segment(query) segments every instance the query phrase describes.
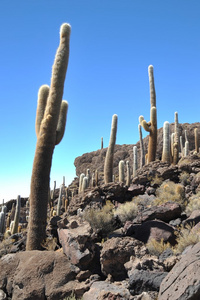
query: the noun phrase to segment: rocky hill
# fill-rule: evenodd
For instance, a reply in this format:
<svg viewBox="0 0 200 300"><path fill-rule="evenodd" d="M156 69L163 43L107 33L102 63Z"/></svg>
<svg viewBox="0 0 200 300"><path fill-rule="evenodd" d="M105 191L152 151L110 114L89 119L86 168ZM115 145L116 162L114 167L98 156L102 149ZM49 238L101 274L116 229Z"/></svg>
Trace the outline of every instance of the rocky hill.
<svg viewBox="0 0 200 300"><path fill-rule="evenodd" d="M200 262L199 258L200 244L200 154L191 151L189 155L180 159L177 165L173 165L160 161L162 150L162 129L158 129L158 143L157 160L146 165L138 170L129 187L116 181L103 185L103 181L97 186L88 188L83 192L72 196L67 189L63 195L60 215L56 214L58 203L59 190L56 190L52 199L52 209L48 208L48 223L46 229L46 240L43 245L43 251L26 251L26 241L28 226L28 217L29 212L28 199L23 199L20 215L18 233L12 234L9 225L15 216L13 202L6 203L6 230L0 234L0 299L15 300L19 299L28 300L72 300L76 299L93 300L187 300L200 299ZM78 176L87 169L103 171L103 165L106 149L102 149L94 152L85 154L75 160ZM116 145L115 154L115 174L118 174L118 163L120 159L129 160L132 164L132 145ZM184 138L184 130L187 130L188 139L190 144L190 150L194 150L194 128L200 128L200 123L193 124L181 124L180 129ZM144 141L147 150L148 137ZM73 184L78 186L78 179Z"/></svg>
<svg viewBox="0 0 200 300"><path fill-rule="evenodd" d="M104 162L107 148L103 148L92 152L83 154L75 159L74 164L76 168L76 174L78 177L82 173L86 174L86 170L88 169L92 172L98 170L100 175L101 174L103 175L99 177L103 180L102 176L103 176ZM121 145L115 145L114 156L114 163L113 167L114 167L113 173L118 176L118 165L120 160L129 161L131 169L133 162L133 146L137 145L138 153L138 162L140 159L140 145L139 140L136 144L126 145L127 144ZM187 123L179 124L180 136L182 136L183 146L185 142L185 129L187 132L187 136L189 143L189 149L194 151L194 128L198 128L200 132L200 123L194 123L192 124ZM158 135L157 140L158 140L157 149L157 153L156 157L159 161L162 155L163 139L163 130L161 127L158 131ZM145 154L148 150L148 141L149 137L148 136L143 139ZM170 129L171 133L174 132L174 123L170 123Z"/></svg>

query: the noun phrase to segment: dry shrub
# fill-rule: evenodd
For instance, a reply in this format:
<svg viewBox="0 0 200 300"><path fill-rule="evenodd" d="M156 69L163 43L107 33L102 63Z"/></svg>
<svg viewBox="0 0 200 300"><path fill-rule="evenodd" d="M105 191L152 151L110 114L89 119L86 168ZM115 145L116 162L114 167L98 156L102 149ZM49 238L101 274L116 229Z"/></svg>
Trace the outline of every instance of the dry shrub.
<svg viewBox="0 0 200 300"><path fill-rule="evenodd" d="M114 230L114 218L113 205L109 200L108 202L107 200L106 205L104 205L102 209L98 209L92 208L85 210L83 216L86 221L88 221L93 229L99 232L104 236L108 234L110 232Z"/></svg>
<svg viewBox="0 0 200 300"><path fill-rule="evenodd" d="M147 249L148 249L150 254L153 255L158 256L166 250L166 249L171 248L171 246L169 242L166 243L165 244L163 239L160 240L162 241L158 241L154 239L151 239L146 245Z"/></svg>
<svg viewBox="0 0 200 300"><path fill-rule="evenodd" d="M186 206L186 210L185 210L187 215L189 216L194 210L200 210L200 191L196 194L192 195L189 199L188 205Z"/></svg>
<svg viewBox="0 0 200 300"><path fill-rule="evenodd" d="M114 214L115 216L119 216L118 217L122 223L125 223L126 221L130 221L134 219L137 215L138 211L138 207L136 203L133 201L129 202L127 202L123 204L120 205L116 210Z"/></svg>
<svg viewBox="0 0 200 300"><path fill-rule="evenodd" d="M190 174L187 172L186 171L182 172L179 176L179 179L180 181L184 186L189 184L190 182Z"/></svg>
<svg viewBox="0 0 200 300"><path fill-rule="evenodd" d="M179 184L175 184L174 182L170 181L166 181L162 183L162 185L157 189L156 196L156 197L154 201L154 205L160 205L170 201L173 202L175 202L181 205L182 209L184 209L187 204L186 202L185 195L185 189L183 185Z"/></svg>
<svg viewBox="0 0 200 300"><path fill-rule="evenodd" d="M176 241L177 239L177 245L173 248L175 254L182 253L186 247L191 246L189 245L194 245L200 241L200 230L192 230L192 227L194 226L188 225L184 226L186 227L181 226L178 231L175 231L176 237L177 235Z"/></svg>

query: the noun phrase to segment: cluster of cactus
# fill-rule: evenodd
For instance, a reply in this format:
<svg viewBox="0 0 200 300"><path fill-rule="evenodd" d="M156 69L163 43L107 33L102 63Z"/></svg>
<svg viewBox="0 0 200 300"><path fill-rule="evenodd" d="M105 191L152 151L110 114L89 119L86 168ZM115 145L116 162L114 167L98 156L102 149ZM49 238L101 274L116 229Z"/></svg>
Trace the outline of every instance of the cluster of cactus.
<svg viewBox="0 0 200 300"><path fill-rule="evenodd" d="M45 85L40 88L38 96L38 104L36 116L36 127L37 141L35 155L33 165L31 181L30 206L30 213L28 231L26 250L38 250L42 248L42 243L46 236L47 212L47 208L49 196L49 181L53 152L55 147L61 140L64 134L68 104L66 101L62 101L64 87L64 83L67 69L69 53L69 41L71 28L69 24L62 24L60 31L60 43L55 58L54 64L52 70L51 84L50 87Z"/></svg>

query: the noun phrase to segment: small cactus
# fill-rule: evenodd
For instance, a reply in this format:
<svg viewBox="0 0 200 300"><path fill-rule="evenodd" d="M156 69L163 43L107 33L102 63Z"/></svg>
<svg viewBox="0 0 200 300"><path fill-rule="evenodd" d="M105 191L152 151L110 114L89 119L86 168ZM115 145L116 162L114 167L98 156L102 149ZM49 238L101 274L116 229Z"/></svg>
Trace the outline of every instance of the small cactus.
<svg viewBox="0 0 200 300"><path fill-rule="evenodd" d="M104 166L104 181L106 184L113 181L113 166L114 152L114 148L116 140L117 128L117 123L118 117L115 113L112 118L112 123L110 137L109 145L107 150L106 155Z"/></svg>

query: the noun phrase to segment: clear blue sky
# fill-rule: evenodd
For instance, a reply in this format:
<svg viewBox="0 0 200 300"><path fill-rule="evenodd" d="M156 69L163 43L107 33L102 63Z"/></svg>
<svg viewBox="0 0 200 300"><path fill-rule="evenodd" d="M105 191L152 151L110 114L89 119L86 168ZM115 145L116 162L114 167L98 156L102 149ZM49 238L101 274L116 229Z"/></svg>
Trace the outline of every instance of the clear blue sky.
<svg viewBox="0 0 200 300"><path fill-rule="evenodd" d="M0 0L0 121L1 135L0 158L0 201L15 198L19 195L23 197L29 196L30 179L36 143L35 122L38 89L43 84L50 84L51 70L59 40L59 30L62 23L67 22L72 25L69 62L63 99L69 102L67 122L64 138L59 145L55 147L51 176L51 187L55 179L58 187L62 182L62 177L65 176L67 185L75 177L74 159L84 153L100 149L101 137L104 137L104 146L108 147L112 115L118 114L117 144L132 144L138 142L138 117L142 114L148 121L150 106L149 96L148 65L153 64L157 98L158 128L166 121L173 122L175 110L179 112L179 121L191 123L200 121L199 91L200 77L200 0L124 0L19 0Z"/></svg>

